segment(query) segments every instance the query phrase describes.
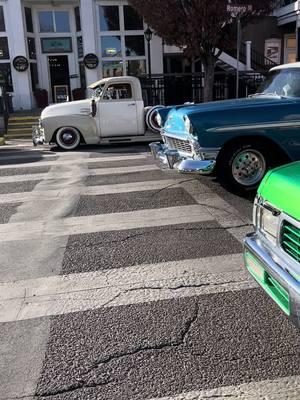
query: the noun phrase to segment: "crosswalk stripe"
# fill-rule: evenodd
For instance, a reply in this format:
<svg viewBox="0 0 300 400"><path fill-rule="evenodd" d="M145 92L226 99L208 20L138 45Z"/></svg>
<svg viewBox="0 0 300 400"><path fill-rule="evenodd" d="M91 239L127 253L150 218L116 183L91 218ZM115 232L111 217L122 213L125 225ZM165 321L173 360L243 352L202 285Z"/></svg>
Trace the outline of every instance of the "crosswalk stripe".
<svg viewBox="0 0 300 400"><path fill-rule="evenodd" d="M158 398L153 398L148 400L189 400L220 399L225 399L229 398L233 400L264 400L268 399L277 400L298 400L299 398L300 376L291 376L272 380L265 380L257 382L253 382L242 384L235 386L230 386L211 389L198 391L188 392L177 395Z"/></svg>
<svg viewBox="0 0 300 400"><path fill-rule="evenodd" d="M209 212L216 221L224 228L228 228L228 230L238 241L243 242L246 234L252 231L252 221L248 218L243 216L233 207L227 202L214 192L213 192L208 189L204 193L199 190L199 186L193 182L188 181L182 183L182 187L190 194L199 205L206 207Z"/></svg>
<svg viewBox="0 0 300 400"><path fill-rule="evenodd" d="M177 187L180 185L180 176L176 179L158 181L132 182L123 184L109 185L85 187L82 188L82 194L91 196L135 192L158 190L163 190L164 188ZM4 194L0 196L0 204L14 203L19 202L44 201L51 201L58 198L69 197L69 191L67 190L51 190L39 191L35 190L31 192L13 193Z"/></svg>
<svg viewBox="0 0 300 400"><path fill-rule="evenodd" d="M236 291L253 288L257 286L253 279L242 268L242 254L222 256L136 266L119 269L49 277L16 282L11 282L0 284L0 322L9 322L46 316L64 314L73 312L99 308L149 302L154 301L230 291Z"/></svg>
<svg viewBox="0 0 300 400"><path fill-rule="evenodd" d="M58 160L53 163L53 161L43 161L45 159L50 159L56 156L56 154L51 155L47 154L42 156L37 154L37 155L33 153L29 155L9 156L5 156L1 155L0 161L24 159L25 160L36 159L36 161L13 164L0 165L0 169L13 168L19 168L26 169L27 166L31 168L35 166L39 167L42 166L57 166L79 164L86 164L95 162L99 163L104 162L114 162L132 160L139 160L146 159L146 155L135 155L113 156L98 157L88 158L86 153L80 153L72 154L72 156L64 155L60 155ZM37 161L42 161L41 164L37 164Z"/></svg>
<svg viewBox="0 0 300 400"><path fill-rule="evenodd" d="M143 165L141 166L124 167L112 168L106 168L92 169L88 170L82 169L81 172L76 172L79 174L78 177L93 176L112 175L116 175L129 173L150 171L159 169L156 165ZM17 175L9 176L0 176L0 183L19 182L27 181L46 180L52 178L46 173L42 173L38 174ZM58 179L65 179L69 177L74 176L74 171L71 169L56 177Z"/></svg>
<svg viewBox="0 0 300 400"><path fill-rule="evenodd" d="M6 242L17 240L25 240L29 238L32 240L40 238L71 235L88 233L110 231L117 231L148 227L165 226L179 224L208 221L213 220L213 218L205 208L199 205L191 205L189 206L183 206L128 212L88 216L82 217L74 217L56 220L42 220L12 223L0 225L0 241Z"/></svg>

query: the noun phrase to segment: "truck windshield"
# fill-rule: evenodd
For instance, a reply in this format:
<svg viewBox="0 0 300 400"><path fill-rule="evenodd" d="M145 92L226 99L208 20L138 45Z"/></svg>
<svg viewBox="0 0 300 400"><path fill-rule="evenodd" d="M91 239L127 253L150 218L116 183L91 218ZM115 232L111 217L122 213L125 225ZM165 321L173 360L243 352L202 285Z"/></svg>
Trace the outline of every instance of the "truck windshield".
<svg viewBox="0 0 300 400"><path fill-rule="evenodd" d="M265 79L258 89L256 95L275 95L287 97L300 97L300 68L286 68L288 69L277 70L270 72Z"/></svg>

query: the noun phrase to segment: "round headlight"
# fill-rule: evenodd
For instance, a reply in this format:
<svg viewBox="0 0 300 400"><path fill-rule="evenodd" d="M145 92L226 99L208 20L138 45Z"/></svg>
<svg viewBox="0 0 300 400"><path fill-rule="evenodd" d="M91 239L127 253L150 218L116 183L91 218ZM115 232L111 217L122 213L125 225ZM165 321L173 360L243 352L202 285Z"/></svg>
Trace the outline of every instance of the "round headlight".
<svg viewBox="0 0 300 400"><path fill-rule="evenodd" d="M189 116L184 116L184 119L185 131L190 134L193 134L193 127L189 118L187 117Z"/></svg>
<svg viewBox="0 0 300 400"><path fill-rule="evenodd" d="M156 117L155 117L157 125L159 126L157 127L162 127L162 119L161 115L157 112L156 113Z"/></svg>

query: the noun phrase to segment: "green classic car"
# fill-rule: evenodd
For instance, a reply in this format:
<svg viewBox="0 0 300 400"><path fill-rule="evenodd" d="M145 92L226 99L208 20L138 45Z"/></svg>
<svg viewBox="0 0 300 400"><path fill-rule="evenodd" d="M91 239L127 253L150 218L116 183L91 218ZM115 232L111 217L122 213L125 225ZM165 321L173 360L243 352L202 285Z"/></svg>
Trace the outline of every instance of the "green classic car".
<svg viewBox="0 0 300 400"><path fill-rule="evenodd" d="M254 233L247 236L244 245L244 258L246 268L267 293L292 320L300 328L300 162L296 162L275 169L267 173L260 186L255 200L253 214Z"/></svg>

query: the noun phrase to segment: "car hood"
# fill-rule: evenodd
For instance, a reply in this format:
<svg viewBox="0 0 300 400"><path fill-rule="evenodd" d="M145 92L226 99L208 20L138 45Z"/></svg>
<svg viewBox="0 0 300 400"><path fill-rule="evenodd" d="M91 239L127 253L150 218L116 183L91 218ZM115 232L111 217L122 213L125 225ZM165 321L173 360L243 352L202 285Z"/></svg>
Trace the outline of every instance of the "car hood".
<svg viewBox="0 0 300 400"><path fill-rule="evenodd" d="M91 100L89 99L84 99L86 100L81 100L70 102L61 103L52 105L47 107L42 111L41 118L42 119L50 117L70 115L79 114L85 115L89 115L91 112Z"/></svg>
<svg viewBox="0 0 300 400"><path fill-rule="evenodd" d="M261 184L258 192L264 199L283 212L300 221L300 162L296 162L274 169L268 173Z"/></svg>
<svg viewBox="0 0 300 400"><path fill-rule="evenodd" d="M180 110L184 111L186 115L191 115L195 113L201 112L212 111L217 111L225 109L228 110L242 108L255 107L264 106L283 103L285 105L287 101L291 102L295 101L291 98L283 98L279 96L266 96L257 96L245 98L217 101L199 104L183 107L185 108L179 107Z"/></svg>

